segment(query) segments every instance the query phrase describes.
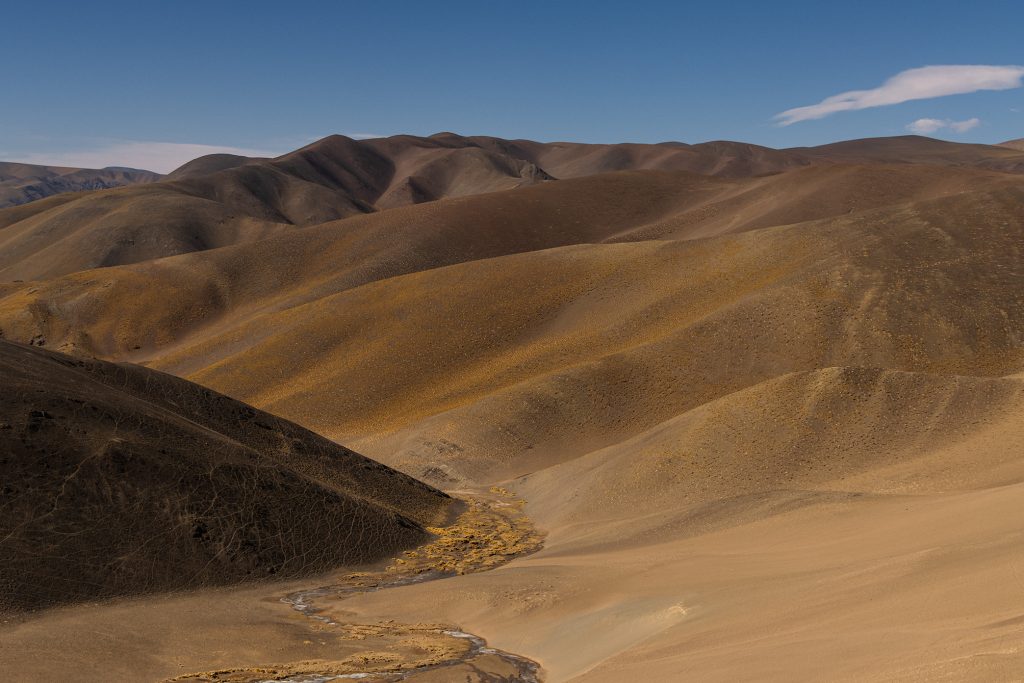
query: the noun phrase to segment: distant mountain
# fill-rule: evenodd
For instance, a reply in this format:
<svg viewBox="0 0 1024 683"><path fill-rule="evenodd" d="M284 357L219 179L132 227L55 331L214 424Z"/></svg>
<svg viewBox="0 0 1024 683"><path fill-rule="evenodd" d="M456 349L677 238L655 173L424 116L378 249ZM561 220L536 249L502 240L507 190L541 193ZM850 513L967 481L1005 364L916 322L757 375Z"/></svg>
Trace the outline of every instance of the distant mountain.
<svg viewBox="0 0 1024 683"><path fill-rule="evenodd" d="M196 158L157 182L90 193L60 195L22 206L0 209L0 280L48 278L93 268L137 263L157 258L256 242L303 227L409 205L519 189L550 182L622 171L655 171L695 174L706 179L742 181L807 169L853 164L867 165L916 163L924 167L968 167L1006 173L1024 173L1024 153L998 146L960 144L916 136L856 140L813 148L773 149L746 143L723 141L701 143L615 144L549 143L441 133L426 137L402 135L361 141L334 134L283 156L267 159L220 154ZM775 211L773 198L760 208L749 211ZM798 210L793 220L805 218Z"/></svg>
<svg viewBox="0 0 1024 683"><path fill-rule="evenodd" d="M1012 173L1024 173L1024 156L1014 147L949 142L921 136L909 135L903 136L859 139L839 142L810 148L791 148L783 151L803 154L815 160L851 163L908 163L948 166L968 166Z"/></svg>
<svg viewBox="0 0 1024 683"><path fill-rule="evenodd" d="M999 144L998 146L1020 151L1024 151L1024 138L1020 138L1018 139L1010 140Z"/></svg>
<svg viewBox="0 0 1024 683"><path fill-rule="evenodd" d="M1024 654L1005 644L1024 640L1020 503L1024 493L1024 150L904 136L777 150L735 142L597 145L442 135L363 140L334 136L275 159L203 156L158 183L60 196L0 211L0 598L19 611L97 597L215 585L298 572L379 559L419 542L453 504L395 471L456 492L506 488L527 500L524 511L546 535L542 553L493 572L378 591L339 605L332 590L323 613L361 626L320 627L306 641L279 585L13 617L0 631L5 658L48 660L57 642L65 674L25 675L25 664L9 665L25 680L74 680L83 661L104 661L92 680L131 679L140 660L162 663L152 680L186 679L165 634L198 626L192 642L212 652L189 680L267 679L267 672L222 669L264 661L368 663L393 672L391 653L427 647L421 630L456 623L537 657L551 680L746 680L753 665L770 680L1005 680L1024 668ZM468 544L442 533L436 542L475 555L491 531L468 516L454 523ZM406 644L388 650L347 642L386 622ZM259 657L248 643L274 641L280 648Z"/></svg>
<svg viewBox="0 0 1024 683"><path fill-rule="evenodd" d="M14 162L0 162L0 208L24 204L60 193L104 189L137 184L154 182L161 179L162 175L149 171L119 167L108 167L101 169L88 169L33 165Z"/></svg>
<svg viewBox="0 0 1024 683"><path fill-rule="evenodd" d="M354 444L413 474L444 484L426 450L448 438L489 460L485 466L456 454L444 454L444 476L465 481L478 469L513 478L572 449L573 407L549 424L541 415L568 401L564 387L610 384L618 394L608 405L585 391L578 415L604 409L586 446L613 444L655 424L710 399L783 373L842 366L875 367L889 357L900 371L927 372L953 365L952 348L965 347L963 373L1008 372L1018 367L988 347L1015 348L1022 313L1015 282L1024 176L956 163L954 143L945 152L949 163L843 163L831 161L753 177L721 177L676 170L618 171L372 212L200 252L59 276L92 247L102 247L105 233L28 242L47 245L35 252L0 249L0 327L6 337L68 352L143 362L297 421L344 444L376 433L380 441ZM112 203L122 195L171 186L173 182L94 194ZM506 416L525 427L521 437L488 430ZM758 361L734 370L729 359L745 354L757 338ZM673 376L648 402L648 377ZM804 344L794 344L790 318L807 324ZM962 288L943 283L951 268L965 268ZM932 315L946 322L942 338L930 336ZM930 291L949 292L924 306L918 300ZM149 231L157 236L171 225L151 220ZM973 329L994 329L975 343ZM491 401L484 388L500 384Z"/></svg>

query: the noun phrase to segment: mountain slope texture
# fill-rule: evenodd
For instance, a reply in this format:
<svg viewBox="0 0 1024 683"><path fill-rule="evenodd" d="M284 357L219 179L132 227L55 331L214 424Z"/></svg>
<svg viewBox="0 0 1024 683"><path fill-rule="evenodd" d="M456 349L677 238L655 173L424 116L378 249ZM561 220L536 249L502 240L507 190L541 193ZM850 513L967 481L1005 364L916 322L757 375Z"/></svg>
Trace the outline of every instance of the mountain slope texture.
<svg viewBox="0 0 1024 683"><path fill-rule="evenodd" d="M144 368L83 360L9 342L0 342L0 364L4 385L0 442L3 503L0 518L0 608L28 609L75 601L321 572L334 566L377 561L427 538L422 526L441 518L450 499L439 492L291 424L194 384Z"/></svg>
<svg viewBox="0 0 1024 683"><path fill-rule="evenodd" d="M0 208L24 204L56 194L110 188L128 185L156 182L161 176L153 172L127 168L111 167L100 169L86 169L46 166L8 162L0 162Z"/></svg>
<svg viewBox="0 0 1024 683"><path fill-rule="evenodd" d="M341 610L347 623L453 625L539 663L547 681L696 680L1014 680L1024 668L1024 595L1020 590L1024 525L1024 149L900 136L779 150L734 142L587 145L440 134L356 141L336 135L272 160L220 155L194 160L157 183L53 197L0 211L0 330L4 385L13 387L0 436L9 443L3 521L24 562L2 573L9 608L281 575L379 560L419 542L450 505L434 486L460 496L498 486L522 496L525 512L546 535L544 549L492 571L349 596ZM159 634L168 656L131 659L150 679L250 664L332 657L295 637L292 623L236 587L218 597L199 591L160 603L162 612L130 605L79 607L3 632L20 669L42 679L73 669L72 657L36 663L53 632L113 671L119 653L145 651L129 634ZM134 521L120 531L136 551L92 531L109 508ZM244 648L212 625L210 612L238 614ZM173 563L155 563L142 539L157 529ZM87 569L60 574L59 554ZM79 633L102 623L103 646ZM349 536L350 528L373 528L373 542ZM135 494L160 503L143 515ZM197 638L221 639L217 648L195 648ZM282 646L256 652L248 640Z"/></svg>

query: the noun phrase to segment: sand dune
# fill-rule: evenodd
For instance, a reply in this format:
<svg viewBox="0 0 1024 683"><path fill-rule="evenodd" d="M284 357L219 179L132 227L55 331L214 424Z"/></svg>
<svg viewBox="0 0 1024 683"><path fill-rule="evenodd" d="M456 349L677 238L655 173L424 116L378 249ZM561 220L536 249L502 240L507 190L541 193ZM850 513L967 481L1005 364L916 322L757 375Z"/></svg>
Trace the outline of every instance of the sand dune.
<svg viewBox="0 0 1024 683"><path fill-rule="evenodd" d="M380 560L427 538L421 524L437 523L450 500L443 494L287 422L177 378L141 368L84 360L0 341L0 359L4 379L2 441L3 514L0 529L2 576L0 610L33 609L69 602L321 572L335 566Z"/></svg>

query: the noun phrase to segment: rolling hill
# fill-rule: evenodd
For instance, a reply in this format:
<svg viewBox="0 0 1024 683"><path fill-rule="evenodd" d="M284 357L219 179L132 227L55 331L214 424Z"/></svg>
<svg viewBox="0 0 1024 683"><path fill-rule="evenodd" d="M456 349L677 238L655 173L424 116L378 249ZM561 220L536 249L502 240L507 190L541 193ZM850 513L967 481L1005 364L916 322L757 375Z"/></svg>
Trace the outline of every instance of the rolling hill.
<svg viewBox="0 0 1024 683"><path fill-rule="evenodd" d="M811 148L791 148L785 151L805 154L814 159L859 163L872 162L894 162L948 166L967 166L1014 173L1024 172L1024 155L1020 150L998 146L949 142L915 135L843 141Z"/></svg>
<svg viewBox="0 0 1024 683"><path fill-rule="evenodd" d="M733 142L596 145L503 140L446 133L424 138L401 136L358 141L334 135L276 159L249 159L226 154L200 158L169 174L163 182L78 195L66 195L0 211L0 279L42 279L94 268L135 263L173 255L259 241L281 233L378 210L525 187L558 179L580 178L615 171L635 170L686 171L708 177L741 181L803 168L837 164L887 164L913 162L920 164L1015 173L1024 171L1024 155L1006 148L951 143L916 137L861 140L814 148L777 150Z"/></svg>
<svg viewBox="0 0 1024 683"><path fill-rule="evenodd" d="M0 524L0 610L33 610L57 604L317 573L339 566L372 563L425 540L423 526L444 518L448 496L288 422L188 382L143 368L77 359L0 340L0 369L4 382L0 429L0 479L3 483Z"/></svg>
<svg viewBox="0 0 1024 683"><path fill-rule="evenodd" d="M365 623L457 624L539 662L555 681L673 680L683 671L697 680L742 680L752 673L779 680L1005 680L1020 670L1023 604L1019 584L1024 437L1024 157L1019 150L902 136L779 151L740 143L587 145L445 135L355 141L334 136L272 161L223 156L197 159L154 185L59 197L0 212L0 336L32 346L6 344L4 373L28 387L6 433L39 439L79 414L28 403L82 382L99 406L175 429L171 443L229 442L233 466L254 448L272 480L308 482L296 496L327 496L337 485L266 445L311 439L345 463L366 461L307 432L306 427L425 482L457 492L500 484L524 496L527 512L548 535L545 550L491 572L363 595L345 601L345 617ZM391 550L411 544L447 503L435 491L380 467L363 512L392 532ZM134 227L107 230L126 205L149 218L135 245L117 246ZM176 452L175 467L203 469L221 448ZM144 485L188 500L173 476L153 476ZM135 610L132 623L161 633L157 617ZM113 623L109 612L88 611L75 618ZM101 462L118 462L109 437ZM47 489L67 477L44 472ZM322 502L281 507L282 516Z"/></svg>
<svg viewBox="0 0 1024 683"><path fill-rule="evenodd" d="M10 207L35 201L55 194L103 189L158 181L162 176L148 171L126 168L112 167L100 169L85 169L36 165L13 162L0 162L0 208Z"/></svg>

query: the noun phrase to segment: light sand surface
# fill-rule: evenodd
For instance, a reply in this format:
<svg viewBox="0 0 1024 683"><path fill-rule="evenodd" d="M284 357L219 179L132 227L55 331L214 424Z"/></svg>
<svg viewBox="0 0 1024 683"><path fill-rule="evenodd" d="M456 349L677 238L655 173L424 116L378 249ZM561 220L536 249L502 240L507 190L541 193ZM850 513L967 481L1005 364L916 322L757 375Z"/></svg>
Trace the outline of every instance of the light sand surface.
<svg viewBox="0 0 1024 683"><path fill-rule="evenodd" d="M1024 628L1024 521L1020 513L1024 485L956 494L867 496L845 502L818 504L693 538L617 549L612 543L599 551L559 551L561 537L571 544L573 533L553 531L547 550L494 572L358 598L346 605L362 615L444 618L487 637L490 642L540 661L551 681L692 680L1014 680L1022 672Z"/></svg>
<svg viewBox="0 0 1024 683"><path fill-rule="evenodd" d="M262 663L294 658L295 653L308 653L308 657L332 658L363 649L358 645L348 649L333 640L311 638L305 623L297 614L293 615L264 587L254 589L225 591L210 590L189 595L148 598L114 604L65 608L41 614L7 619L0 634L0 677L8 681L152 681L193 671L251 663ZM290 587L281 584L282 594Z"/></svg>
<svg viewBox="0 0 1024 683"><path fill-rule="evenodd" d="M1015 680L1024 665L1024 521L1020 513L1024 484L1014 484L947 493L834 495L806 498L788 510L698 534L663 532L661 542L637 542L630 531L650 523L646 516L630 522L551 528L546 549L493 571L351 597L328 615L353 621L451 624L485 637L490 644L541 662L548 681L691 680ZM52 612L3 631L3 658L7 680L39 680L44 673L79 671L81 680L156 679L169 671L292 660L301 652L312 658L333 659L355 651L348 642L315 639L273 596L286 592L287 585ZM793 499L793 493L779 492L776 499ZM741 513L748 501L737 501Z"/></svg>

